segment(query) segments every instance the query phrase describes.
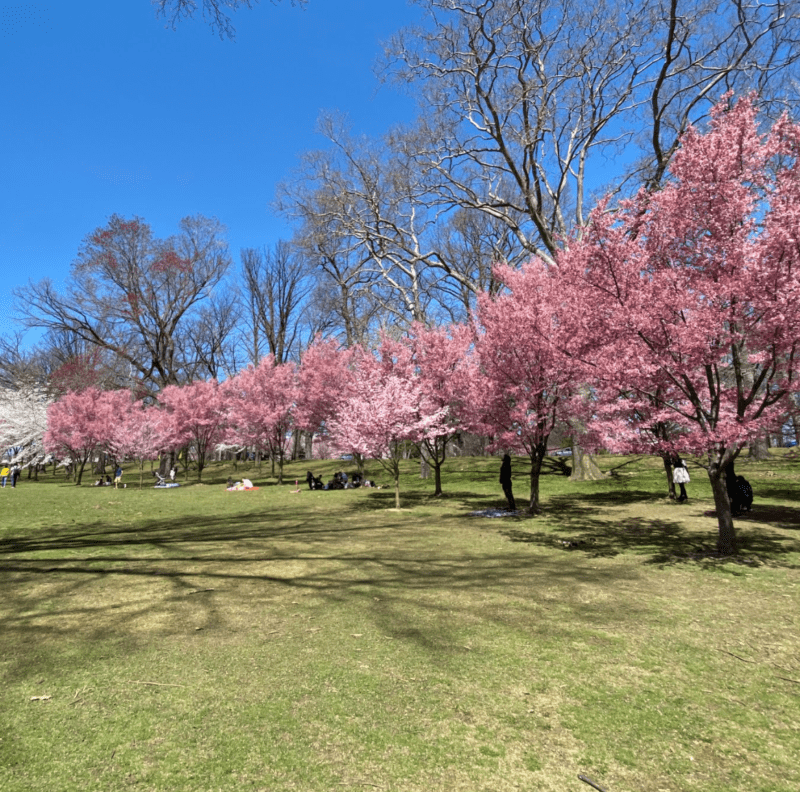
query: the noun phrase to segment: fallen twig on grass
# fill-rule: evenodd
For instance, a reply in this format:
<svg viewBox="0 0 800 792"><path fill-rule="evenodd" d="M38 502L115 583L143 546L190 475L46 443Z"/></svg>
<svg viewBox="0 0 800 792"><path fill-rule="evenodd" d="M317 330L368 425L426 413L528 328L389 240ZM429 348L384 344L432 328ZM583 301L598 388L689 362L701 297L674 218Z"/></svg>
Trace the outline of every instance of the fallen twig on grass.
<svg viewBox="0 0 800 792"><path fill-rule="evenodd" d="M138 684L156 686L170 686L184 688L187 686L183 685L174 683L164 683L148 681L141 681L135 680L130 682L130 684Z"/></svg>
<svg viewBox="0 0 800 792"><path fill-rule="evenodd" d="M756 661L746 659L726 650L718 649L718 651L725 653L735 658L740 660L740 661L752 664L757 664Z"/></svg>

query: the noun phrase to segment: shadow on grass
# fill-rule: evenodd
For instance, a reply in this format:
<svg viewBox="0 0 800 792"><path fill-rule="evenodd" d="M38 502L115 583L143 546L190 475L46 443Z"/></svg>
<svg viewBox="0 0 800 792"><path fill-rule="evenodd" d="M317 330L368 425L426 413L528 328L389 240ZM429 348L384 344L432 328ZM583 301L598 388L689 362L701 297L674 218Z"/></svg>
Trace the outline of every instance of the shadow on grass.
<svg viewBox="0 0 800 792"><path fill-rule="evenodd" d="M790 502L800 505L800 488L787 483L779 484L766 483L763 481L750 481L754 491L754 503L758 506L761 499L767 499L782 502Z"/></svg>
<svg viewBox="0 0 800 792"><path fill-rule="evenodd" d="M755 566L767 563L788 568L797 568L788 558L800 551L800 545L790 537L765 531L761 525L768 523L782 530L800 530L800 511L788 507L756 506L754 512L734 520L740 547L737 556L720 556L716 550L717 530L715 514L708 511L709 527L707 533L687 529L683 521L644 516L636 517L609 518L600 511L603 506L653 502L669 508L678 508L652 492L635 490L619 492L601 492L582 495L580 499L570 498L552 498L548 505L547 516L558 524L545 531L527 531L522 528L511 528L500 532L513 541L534 543L566 552L580 552L592 557L613 557L624 553L647 556L645 563L663 565L702 561L703 565L740 564Z"/></svg>
<svg viewBox="0 0 800 792"><path fill-rule="evenodd" d="M423 507L449 507L460 506L473 510L497 507L502 507L507 502L501 497L477 494L473 491L448 490L438 497L427 491L413 490L401 491L400 496L401 509L413 509ZM354 513L375 512L381 512L394 507L395 501L394 489L389 488L372 490L368 495L353 502L350 508ZM461 517L451 513L448 517Z"/></svg>
<svg viewBox="0 0 800 792"><path fill-rule="evenodd" d="M270 620L288 623L311 606L296 601L299 594L356 609L352 618L370 618L385 635L418 645L430 653L452 653L465 639L457 638L463 619L529 626L543 607L536 593L540 583L560 584L566 593L591 583L605 588L639 574L628 567L594 568L506 548L483 553L473 545L468 551L457 542L441 544L441 535L422 536L404 515L385 515L378 524L365 513L362 520L304 518L286 521L278 511L193 517L190 524L176 525L174 520L149 520L135 527L96 526L45 536L20 536L0 540L0 573L4 594L0 632L2 647L15 647L13 672L24 677L33 656L56 666L64 660L60 653L76 643L124 639L127 648L165 636L193 636L196 629L259 633ZM607 613L576 598L571 607L588 618L621 619L611 608ZM464 517L450 513L442 517L463 529Z"/></svg>

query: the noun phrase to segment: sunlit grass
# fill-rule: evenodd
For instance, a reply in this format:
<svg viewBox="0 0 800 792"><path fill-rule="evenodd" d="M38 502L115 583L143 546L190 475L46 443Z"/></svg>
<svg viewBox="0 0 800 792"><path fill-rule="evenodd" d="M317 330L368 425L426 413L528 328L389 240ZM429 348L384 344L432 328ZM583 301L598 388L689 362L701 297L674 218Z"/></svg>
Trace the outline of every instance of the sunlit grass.
<svg viewBox="0 0 800 792"><path fill-rule="evenodd" d="M542 517L479 518L469 513L502 505L497 459L455 459L447 462L441 499L411 461L403 471L401 511L395 511L393 490L308 492L303 481L309 466L326 481L344 462L293 464L278 487L267 466L246 469L259 490L227 494L223 484L233 469L216 465L204 471L204 483L163 490L129 489L77 487L49 477L0 492L0 670L0 790L329 790L342 788L400 790L589 790L576 776L585 772L612 792L627 790L786 790L800 787L800 656L798 649L800 478L796 460L738 464L757 494L754 514L736 523L744 544L740 557L722 560L713 553L715 529L710 491L696 468L686 505L669 502L658 460L624 461L604 456L600 466L618 474L601 482L574 483L561 476L544 477ZM525 496L525 461L515 460L515 494Z"/></svg>

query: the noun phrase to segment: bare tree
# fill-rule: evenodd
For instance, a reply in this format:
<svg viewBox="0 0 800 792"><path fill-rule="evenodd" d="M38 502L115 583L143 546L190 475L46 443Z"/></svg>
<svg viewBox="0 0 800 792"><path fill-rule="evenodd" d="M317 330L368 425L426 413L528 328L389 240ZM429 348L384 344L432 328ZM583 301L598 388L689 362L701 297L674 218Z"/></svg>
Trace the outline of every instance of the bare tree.
<svg viewBox="0 0 800 792"><path fill-rule="evenodd" d="M492 270L497 263L518 264L521 258L527 258L527 253L520 250L508 228L488 214L474 210L460 208L453 212L436 228L434 245L442 261L446 262L449 270L459 272L460 277L452 279L454 285L453 291L458 303L451 310L453 321L462 321L475 306L475 295L484 292L495 294L501 287Z"/></svg>
<svg viewBox="0 0 800 792"><path fill-rule="evenodd" d="M217 32L220 37L233 39L235 35L235 30L226 10L236 11L240 8L251 9L258 0L200 0L203 18L209 22L213 31ZM169 20L170 26L174 29L182 18L193 18L198 8L198 0L150 0L156 8L157 16L161 16ZM291 0L291 5L306 6L307 0ZM271 0L274 4L278 0Z"/></svg>
<svg viewBox="0 0 800 792"><path fill-rule="evenodd" d="M240 368L235 342L235 330L241 318L241 309L234 289L215 292L200 305L195 317L184 332L180 334L176 340L180 357L192 365L187 369L186 376L188 380L229 377L234 375Z"/></svg>
<svg viewBox="0 0 800 792"><path fill-rule="evenodd" d="M311 307L318 312L320 328L339 330L347 346L366 341L386 308L388 297L379 272L373 265L371 251L352 231L353 202L346 192L340 189L341 175L327 166L332 161L324 154L313 152L303 157L303 172L290 183L279 185L276 207L298 223L294 244L317 274Z"/></svg>
<svg viewBox="0 0 800 792"><path fill-rule="evenodd" d="M346 245L358 247L363 257L362 267L372 275L373 297L382 303L383 312L395 323L403 323L410 319L423 322L436 311L438 271L428 266L428 258L436 253L427 247L437 216L427 206L415 163L395 154L387 144L364 137L352 137L337 118L323 117L320 121L320 131L333 144L329 151L305 154L294 183L281 187L279 207L301 218L304 223L313 228L329 227Z"/></svg>
<svg viewBox="0 0 800 792"><path fill-rule="evenodd" d="M266 343L268 352L274 356L276 363L281 364L293 357L299 357L299 346L302 334L302 315L305 304L313 289L313 284L305 258L286 241L280 240L271 248L241 250L243 285L248 319L252 333L252 363L257 364L262 351L262 344Z"/></svg>
<svg viewBox="0 0 800 792"><path fill-rule="evenodd" d="M603 0L589 4L575 0L418 0L432 23L396 34L387 49L386 74L421 97L421 119L409 145L433 187L430 201L476 209L504 223L523 249L551 261L563 238L583 226L592 191L609 186L609 162L621 176L617 181L658 186L682 132L690 122L703 121L711 106L726 92L756 90L765 111L773 111L789 102L800 49L797 45L800 24L797 0L752 3L741 0Z"/></svg>
<svg viewBox="0 0 800 792"><path fill-rule="evenodd" d="M108 353L124 363L143 386L153 392L169 384L180 384L197 365L189 345L181 344L181 336L191 328L201 303L209 297L228 269L230 261L222 227L216 220L199 216L182 219L178 236L163 240L154 238L148 225L138 218L129 221L114 214L105 226L88 235L74 264L64 294L57 292L48 279L16 291L26 325L69 336Z"/></svg>

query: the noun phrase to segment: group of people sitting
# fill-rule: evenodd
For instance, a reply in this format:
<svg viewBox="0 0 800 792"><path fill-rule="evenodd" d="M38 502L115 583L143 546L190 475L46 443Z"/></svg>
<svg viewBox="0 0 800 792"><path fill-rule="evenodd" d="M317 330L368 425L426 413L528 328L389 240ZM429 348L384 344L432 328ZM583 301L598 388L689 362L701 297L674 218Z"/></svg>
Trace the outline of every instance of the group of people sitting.
<svg viewBox="0 0 800 792"><path fill-rule="evenodd" d="M327 484L323 484L321 477L315 477L312 471L308 471L306 478L310 490L326 490L349 489L361 487L374 487L375 485L373 481L363 478L360 473L355 473L349 478L346 472L340 471L335 473L333 477Z"/></svg>

